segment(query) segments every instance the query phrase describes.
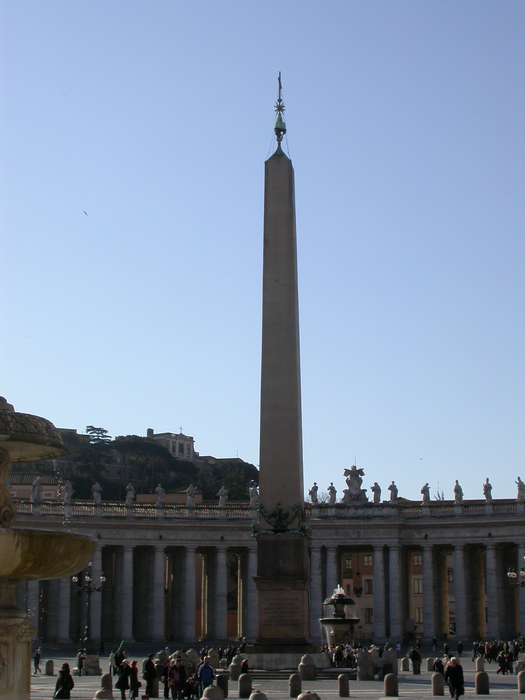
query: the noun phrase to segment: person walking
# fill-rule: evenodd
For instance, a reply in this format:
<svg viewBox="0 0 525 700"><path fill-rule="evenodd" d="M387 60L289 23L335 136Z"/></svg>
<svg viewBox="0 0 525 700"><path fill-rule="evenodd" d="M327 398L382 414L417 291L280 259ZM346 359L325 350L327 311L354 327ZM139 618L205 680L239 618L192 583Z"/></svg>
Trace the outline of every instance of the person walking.
<svg viewBox="0 0 525 700"><path fill-rule="evenodd" d="M133 660L130 666L129 684L130 692L130 700L136 700L138 697L140 684L141 686L138 676L137 660Z"/></svg>
<svg viewBox="0 0 525 700"><path fill-rule="evenodd" d="M412 662L413 670L413 674L416 675L420 674L420 670L421 666L422 658L420 653L416 646L413 646L410 652L409 657Z"/></svg>
<svg viewBox="0 0 525 700"><path fill-rule="evenodd" d="M54 699L58 699L69 700L71 691L74 686L74 682L70 672L70 668L68 663L64 663L59 672L55 687Z"/></svg>
<svg viewBox="0 0 525 700"><path fill-rule="evenodd" d="M451 698L458 700L459 697L464 694L464 676L462 667L457 661L456 657L452 657L445 670L445 681L447 682L449 689Z"/></svg>
<svg viewBox="0 0 525 700"><path fill-rule="evenodd" d="M172 700L182 700L187 678L186 670L180 659L176 659L169 671L169 684L171 688Z"/></svg>
<svg viewBox="0 0 525 700"><path fill-rule="evenodd" d="M109 675L115 675L116 673L116 662L114 650L111 650L108 661L109 666L108 667L108 671Z"/></svg>
<svg viewBox="0 0 525 700"><path fill-rule="evenodd" d="M146 681L146 690L145 694L149 697L153 696L152 695L153 689L153 683L157 676L153 659L154 659L154 654L150 654L144 666L144 678Z"/></svg>
<svg viewBox="0 0 525 700"><path fill-rule="evenodd" d="M119 667L119 675L117 680L115 684L115 688L119 689L121 693L121 700L126 700L126 692L129 688L129 680L131 673L131 669L129 665L128 661L125 657L121 663Z"/></svg>
<svg viewBox="0 0 525 700"><path fill-rule="evenodd" d="M41 654L41 650L39 647L35 652L33 658L34 667L34 671L33 675L37 675L38 672L42 673L40 666Z"/></svg>
<svg viewBox="0 0 525 700"><path fill-rule="evenodd" d="M84 661L85 657L83 653L83 650L79 650L77 654L77 660L78 676L81 677L82 675L82 671L84 667Z"/></svg>
<svg viewBox="0 0 525 700"><path fill-rule="evenodd" d="M216 676L216 672L214 666L210 662L210 657L205 655L203 662L198 666L196 674L199 682L200 690L200 697L203 697L204 689L212 685L213 681Z"/></svg>

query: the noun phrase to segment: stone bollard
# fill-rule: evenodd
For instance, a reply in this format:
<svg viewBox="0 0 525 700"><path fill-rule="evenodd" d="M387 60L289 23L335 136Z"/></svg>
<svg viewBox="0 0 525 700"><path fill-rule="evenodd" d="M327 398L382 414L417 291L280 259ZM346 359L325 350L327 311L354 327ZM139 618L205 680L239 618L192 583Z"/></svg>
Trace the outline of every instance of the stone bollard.
<svg viewBox="0 0 525 700"><path fill-rule="evenodd" d="M444 696L444 676L440 673L434 673L431 678L431 682L432 694L434 696Z"/></svg>
<svg viewBox="0 0 525 700"><path fill-rule="evenodd" d="M241 673L241 666L243 659L240 655L236 655L233 659L229 667L230 675L230 681L237 681Z"/></svg>
<svg viewBox="0 0 525 700"><path fill-rule="evenodd" d="M410 661L408 657L403 657L401 660L401 671L404 672L408 672L410 669Z"/></svg>
<svg viewBox="0 0 525 700"><path fill-rule="evenodd" d="M224 696L223 692L221 688L217 686L208 686L203 693L202 698L208 700L224 700Z"/></svg>
<svg viewBox="0 0 525 700"><path fill-rule="evenodd" d="M476 659L476 671L484 671L484 660L482 657L478 656Z"/></svg>
<svg viewBox="0 0 525 700"><path fill-rule="evenodd" d="M48 676L54 676L54 660L50 659L46 661L45 666L45 675Z"/></svg>
<svg viewBox="0 0 525 700"><path fill-rule="evenodd" d="M113 684L112 680L112 676L109 674L103 674L101 677L101 689L106 690L112 691Z"/></svg>
<svg viewBox="0 0 525 700"><path fill-rule="evenodd" d="M250 696L249 700L267 700L267 696L261 691L254 691Z"/></svg>
<svg viewBox="0 0 525 700"><path fill-rule="evenodd" d="M293 698L297 698L301 694L302 684L301 676L298 672L290 675L289 680L289 697Z"/></svg>
<svg viewBox="0 0 525 700"><path fill-rule="evenodd" d="M114 700L114 695L113 697L112 691L105 689L101 689L95 693L93 700Z"/></svg>
<svg viewBox="0 0 525 700"><path fill-rule="evenodd" d="M252 681L250 673L242 673L238 679L238 690L239 698L249 698L252 692Z"/></svg>
<svg viewBox="0 0 525 700"><path fill-rule="evenodd" d="M518 691L519 694L525 694L525 670L523 670L518 673L517 677Z"/></svg>
<svg viewBox="0 0 525 700"><path fill-rule="evenodd" d="M433 671L433 668L434 658L427 658L426 661L426 670L429 672Z"/></svg>
<svg viewBox="0 0 525 700"><path fill-rule="evenodd" d="M350 693L349 692L349 679L348 675L344 674L340 674L338 677L338 697L349 697Z"/></svg>
<svg viewBox="0 0 525 700"><path fill-rule="evenodd" d="M298 696L297 700L320 700L318 694L312 691L308 690L309 691L305 691Z"/></svg>
<svg viewBox="0 0 525 700"><path fill-rule="evenodd" d="M387 674L384 679L384 697L398 697L398 682L397 675L392 673L393 674Z"/></svg>
<svg viewBox="0 0 525 700"><path fill-rule="evenodd" d="M489 678L487 673L483 671L478 671L475 676L475 695L489 695Z"/></svg>
<svg viewBox="0 0 525 700"><path fill-rule="evenodd" d="M302 681L307 680L312 681L316 680L316 669L315 664L312 658L309 654L305 654L302 658L298 668Z"/></svg>

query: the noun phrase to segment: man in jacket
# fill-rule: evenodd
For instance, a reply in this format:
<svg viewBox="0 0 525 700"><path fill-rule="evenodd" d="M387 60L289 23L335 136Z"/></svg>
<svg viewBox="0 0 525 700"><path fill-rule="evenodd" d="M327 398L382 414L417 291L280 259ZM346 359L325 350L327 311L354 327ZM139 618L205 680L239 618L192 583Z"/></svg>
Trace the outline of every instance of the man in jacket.
<svg viewBox="0 0 525 700"><path fill-rule="evenodd" d="M452 657L447 665L445 672L445 680L448 684L451 697L457 699L464 694L464 678L462 666L457 661L456 657Z"/></svg>
<svg viewBox="0 0 525 700"><path fill-rule="evenodd" d="M155 666L153 661L154 657L154 654L150 654L144 666L144 679L146 682L146 695L151 698L153 691L153 683L156 678L156 673Z"/></svg>
<svg viewBox="0 0 525 700"><path fill-rule="evenodd" d="M198 666L196 674L199 682L200 690L200 697L202 697L205 688L212 685L213 681L216 676L216 672L214 666L210 662L210 657L205 655L203 662Z"/></svg>

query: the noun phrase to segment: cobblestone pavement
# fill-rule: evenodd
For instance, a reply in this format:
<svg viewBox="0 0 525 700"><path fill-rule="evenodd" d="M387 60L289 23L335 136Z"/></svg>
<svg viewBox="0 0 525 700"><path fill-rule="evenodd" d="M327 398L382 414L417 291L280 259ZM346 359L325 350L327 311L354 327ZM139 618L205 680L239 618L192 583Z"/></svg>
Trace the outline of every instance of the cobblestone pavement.
<svg viewBox="0 0 525 700"><path fill-rule="evenodd" d="M399 682L399 696L415 700L421 698L431 698L431 673L422 671L420 676L415 676L410 673L400 673L398 678ZM495 696L500 700L518 700L517 677L513 675L502 676L496 674L497 667L492 663L484 667L489 676L490 695ZM284 679L275 680L260 678L258 673L253 682L253 689L263 691L270 700L286 700L289 696L288 680ZM350 697L359 700L376 700L384 697L382 681L350 681ZM40 675L31 677L31 700L52 700L56 678ZM75 678L75 686L71 695L72 700L92 700L96 691L100 689L100 677L88 677ZM338 700L337 678L331 680L303 681L303 690L314 690L322 700ZM475 666L469 659L463 658L462 663L464 668L466 683L466 697L475 695L474 684ZM72 668L75 664L72 658L55 658L55 673L66 660ZM238 699L237 683L230 683L228 698ZM137 658L140 668L143 655L131 656L129 658ZM120 692L114 689L114 700L120 700ZM450 697L445 686L445 698ZM104 659L103 670L106 671L106 663ZM42 668L46 667L44 662Z"/></svg>

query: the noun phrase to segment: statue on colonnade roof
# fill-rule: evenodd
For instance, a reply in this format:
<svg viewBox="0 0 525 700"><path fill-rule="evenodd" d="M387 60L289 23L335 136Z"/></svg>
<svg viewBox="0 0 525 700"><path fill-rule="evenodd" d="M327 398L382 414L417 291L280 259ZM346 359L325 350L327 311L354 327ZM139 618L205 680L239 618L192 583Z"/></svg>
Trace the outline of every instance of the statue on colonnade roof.
<svg viewBox="0 0 525 700"><path fill-rule="evenodd" d="M345 469L344 474L348 488L344 490L343 502L347 503L364 502L368 502L368 498L366 494L366 489L361 488L364 474L364 469L359 469L354 465L349 469Z"/></svg>

